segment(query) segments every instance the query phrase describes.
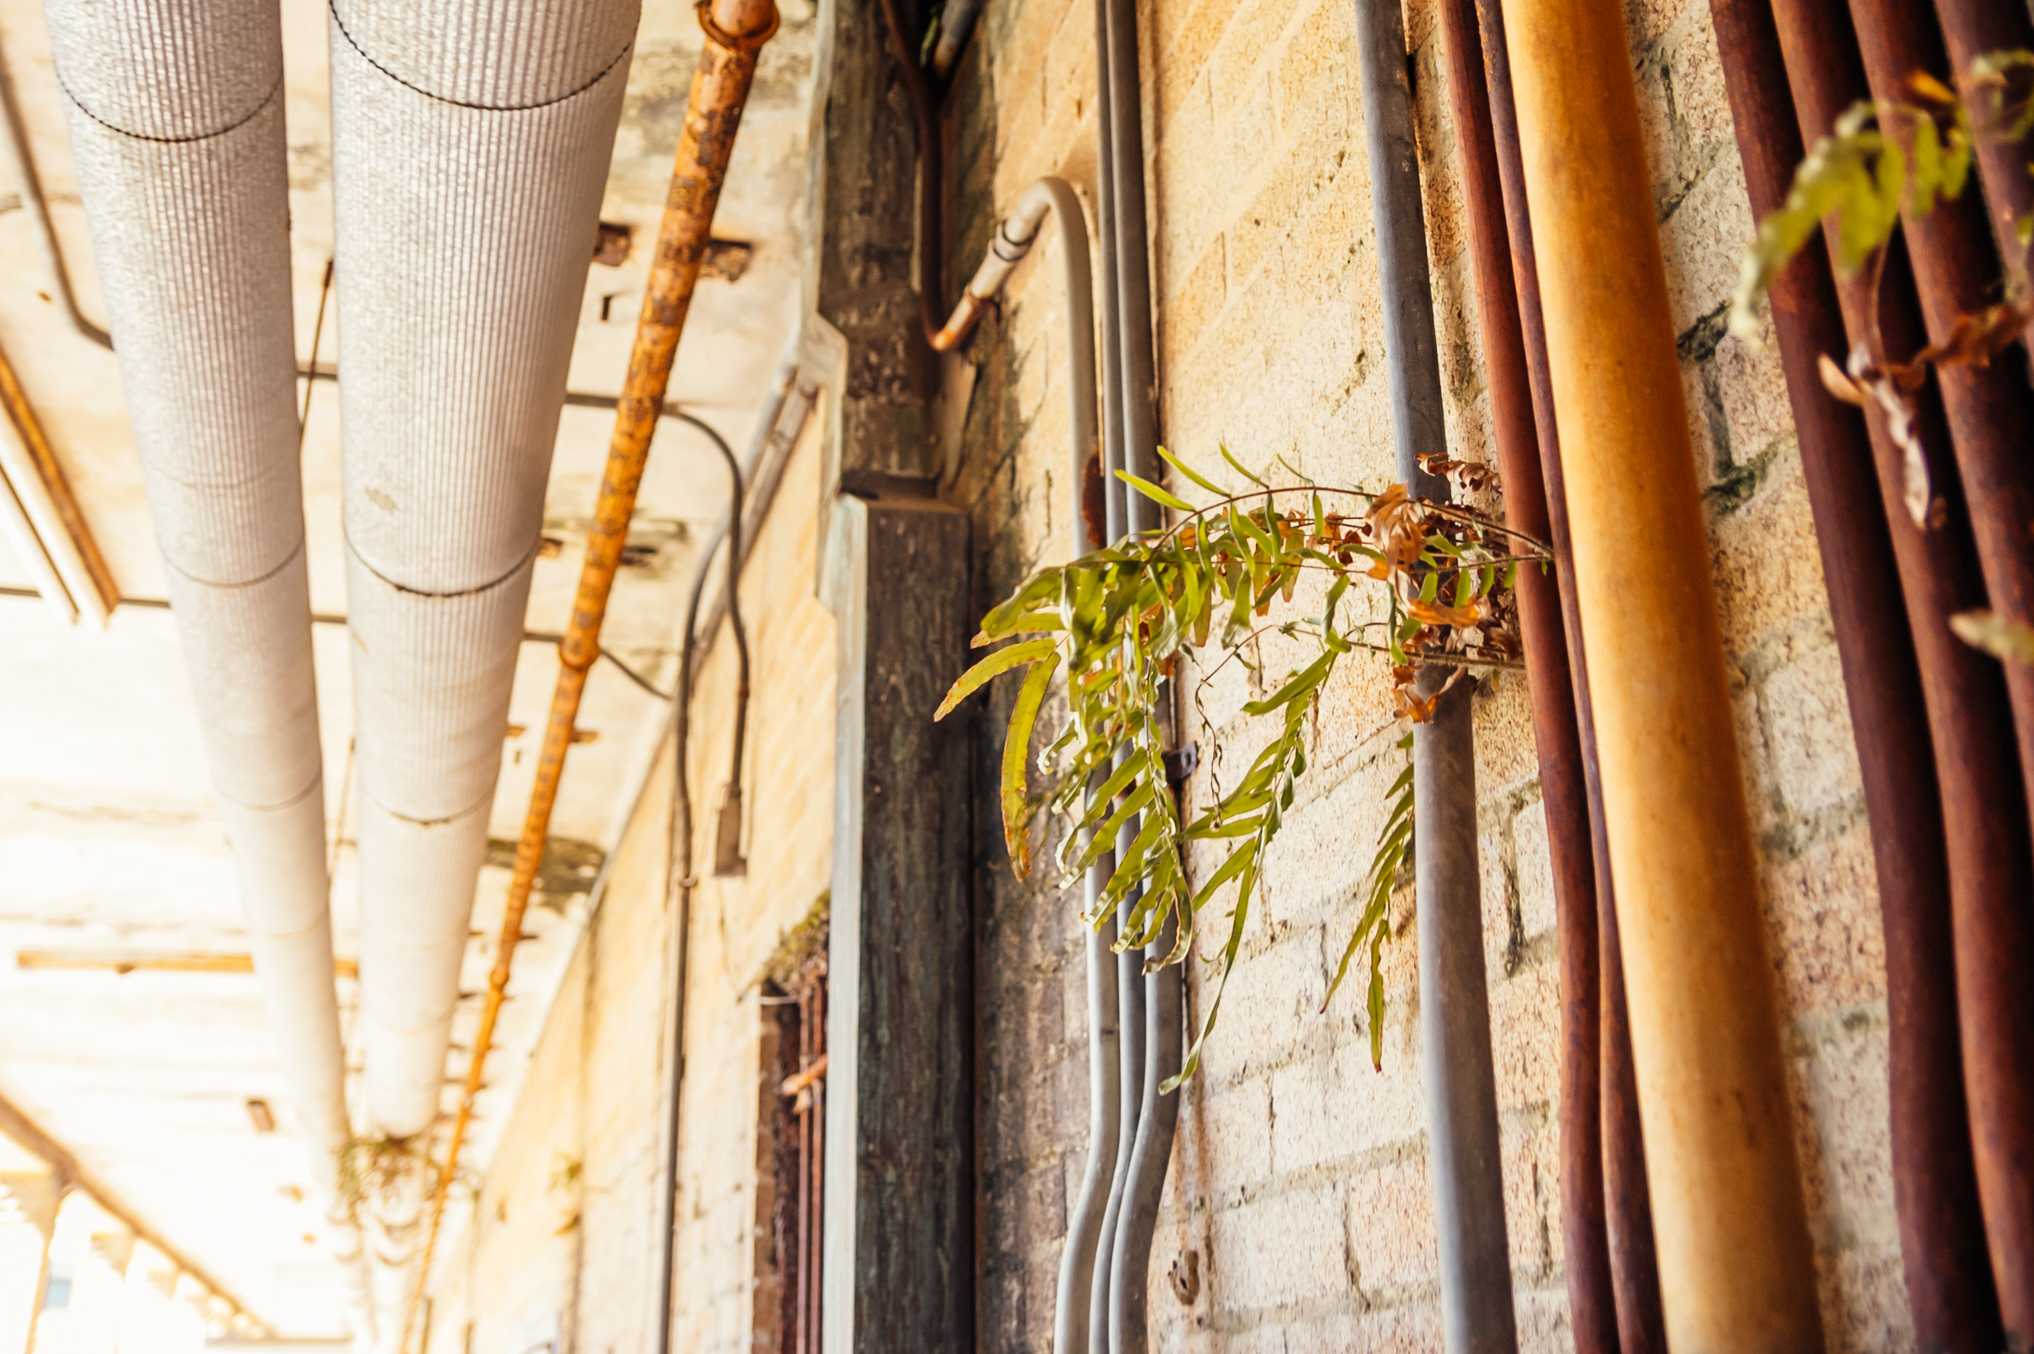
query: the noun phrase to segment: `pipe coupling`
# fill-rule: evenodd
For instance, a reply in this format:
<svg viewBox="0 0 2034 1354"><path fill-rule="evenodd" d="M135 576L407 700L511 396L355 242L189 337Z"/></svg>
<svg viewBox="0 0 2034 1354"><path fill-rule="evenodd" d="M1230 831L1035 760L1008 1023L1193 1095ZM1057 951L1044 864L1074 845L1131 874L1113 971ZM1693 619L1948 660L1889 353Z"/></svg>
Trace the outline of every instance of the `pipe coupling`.
<svg viewBox="0 0 2034 1354"><path fill-rule="evenodd" d="M767 10L767 20L761 27L749 32L734 32L722 26L714 16L713 11L716 0L698 0L696 11L702 29L710 41L733 53L751 53L759 49L773 37L779 28L780 14L775 4L764 0L764 6Z"/></svg>

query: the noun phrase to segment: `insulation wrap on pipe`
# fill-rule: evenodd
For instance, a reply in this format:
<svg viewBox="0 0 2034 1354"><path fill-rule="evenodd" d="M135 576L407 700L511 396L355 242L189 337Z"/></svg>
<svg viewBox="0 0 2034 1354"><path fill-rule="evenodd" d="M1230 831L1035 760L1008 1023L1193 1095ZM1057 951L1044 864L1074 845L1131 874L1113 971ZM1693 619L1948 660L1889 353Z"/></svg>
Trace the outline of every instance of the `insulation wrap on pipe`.
<svg viewBox="0 0 2034 1354"><path fill-rule="evenodd" d="M1619 924L1668 1342L1684 1354L1810 1354L1824 1346L1756 886L1755 853L1738 759L1717 613L1621 5L1615 0L1540 0L1507 11L1507 40L1535 244L1596 733L1607 834L1619 901Z"/></svg>
<svg viewBox="0 0 2034 1354"><path fill-rule="evenodd" d="M1432 720L1414 727L1414 844L1418 935L1421 1068L1427 1102L1429 1179L1439 1240L1444 1337L1451 1354L1516 1348L1483 949L1475 801L1475 762L1469 704L1465 690L1443 699ZM1402 15L1397 4L1357 3L1355 33L1382 293L1397 473L1416 496L1445 502L1448 485L1419 468L1419 454L1446 449L1446 441Z"/></svg>
<svg viewBox="0 0 2034 1354"><path fill-rule="evenodd" d="M345 513L361 804L363 950L361 1032L367 1048L366 1113L375 1130L399 1137L423 1131L435 1119L474 886L481 861L570 353L638 15L634 0L555 6L487 0L424 8L394 0L337 0L331 7L332 94Z"/></svg>
<svg viewBox="0 0 2034 1354"><path fill-rule="evenodd" d="M56 0L47 7L59 81L67 99L77 166L144 477L210 771L231 844L253 953L300 1123L312 1155L314 1188L331 1198L348 1133L328 909L322 768L298 462L280 20L276 0Z"/></svg>

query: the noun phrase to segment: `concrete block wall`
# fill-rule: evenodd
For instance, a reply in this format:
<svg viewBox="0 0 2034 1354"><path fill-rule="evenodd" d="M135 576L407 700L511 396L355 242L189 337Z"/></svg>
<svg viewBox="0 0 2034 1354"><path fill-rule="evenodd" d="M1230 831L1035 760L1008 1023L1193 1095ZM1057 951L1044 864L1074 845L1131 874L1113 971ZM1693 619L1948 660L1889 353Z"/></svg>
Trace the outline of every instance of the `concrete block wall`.
<svg viewBox="0 0 2034 1354"><path fill-rule="evenodd" d="M771 1263L758 1126L765 1091L767 1011L758 1003L766 963L826 894L831 864L835 625L814 589L822 526L820 417L815 415L791 458L740 585L753 666L745 768L744 875L712 878L712 832L730 761L735 660L725 625L705 653L694 698L689 758L698 890L694 901L677 1255L677 1350L698 1354L767 1348L775 1302L756 1300ZM612 860L609 881L552 1006L509 1124L473 1200L454 1199L435 1277L431 1354L543 1347L594 1354L630 1354L648 1347L656 1300L656 1222L670 1031L672 909L664 896L673 761L667 738Z"/></svg>
<svg viewBox="0 0 2034 1354"><path fill-rule="evenodd" d="M1705 0L1630 0L1626 15L1699 471L1709 506L1712 573L1720 599L1760 858L1765 937L1774 960L1824 1311L1836 1351L1908 1348L1887 1157L1883 949L1859 782L1790 416L1774 351L1727 336L1724 312L1751 224ZM1345 662L1325 698L1301 798L1276 846L1219 1031L1186 1103L1152 1270L1155 1347L1199 1351L1438 1349L1437 1274L1415 1040L1416 964L1409 896L1394 908L1382 1072L1371 1069L1359 982L1320 1012L1399 757L1379 665ZM1141 6L1162 441L1195 462L1213 462L1221 440L1254 465L1282 456L1325 485L1376 485L1390 479L1390 421L1349 0L1148 0ZM981 786L978 1149L982 1189L980 1348L1005 1352L1048 1349L1057 1261L1086 1151L1085 1012L1073 904L1044 882L1011 879L996 832L993 785ZM1513 1271L1521 1340L1531 1350L1570 1349L1562 1266L1556 1124L1558 989L1545 827L1523 677L1506 677L1475 697L1484 910ZM1039 174L1064 174L1094 202L1094 19L1089 0L1012 0L988 7L947 105L947 204L956 281L987 242L997 210ZM968 353L981 375L967 410L957 496L977 517L985 608L1036 564L1064 556L1067 531L1062 299L1053 260L1028 262ZM1492 460L1457 160L1432 0L1407 0L1408 23L1451 449ZM1242 766L1262 735L1234 712L1252 693L1240 675L1209 695L1201 758Z"/></svg>

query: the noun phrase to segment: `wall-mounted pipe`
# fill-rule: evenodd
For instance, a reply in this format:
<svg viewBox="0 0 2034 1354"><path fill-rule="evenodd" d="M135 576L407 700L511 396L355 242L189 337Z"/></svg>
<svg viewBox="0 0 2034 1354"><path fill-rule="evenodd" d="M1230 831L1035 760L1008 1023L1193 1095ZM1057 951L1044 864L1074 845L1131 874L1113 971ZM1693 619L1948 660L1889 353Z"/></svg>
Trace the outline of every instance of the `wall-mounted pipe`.
<svg viewBox="0 0 2034 1354"><path fill-rule="evenodd" d="M673 748L672 791L663 896L673 907L670 1043L666 1052L662 1168L656 1202L660 1263L657 1273L654 1351L669 1349L674 1313L676 1227L685 1068L686 1005L689 993L692 906L697 885L693 850L694 818L690 779L691 696L698 674L698 657L704 642L698 625L714 558L725 542L724 613L732 626L738 665L734 720L737 730L745 725L749 691L750 652L739 606L739 583L750 540L745 530L750 471L762 469L777 445L778 423L798 381L797 361L792 358L779 365L745 459L739 461L725 440L703 422L696 426L713 443L729 474L729 504L724 521L701 549L680 630L680 667L674 691L670 736ZM729 785L738 785L742 769L740 737L735 738L730 755ZM801 404L796 424L801 425L808 405Z"/></svg>
<svg viewBox="0 0 2034 1354"><path fill-rule="evenodd" d="M72 326L80 335L96 345L111 350L113 340L104 328L88 319L82 312L64 259L35 162L4 51L0 49L0 123L4 123L6 153L12 156L15 181L19 187L23 208L29 213L43 261Z"/></svg>
<svg viewBox="0 0 2034 1354"><path fill-rule="evenodd" d="M1756 888L1755 852L1743 792L1715 603L1623 17L1618 0L1540 0L1506 14L1508 45L1566 482L1578 600L1584 620L1606 823L1620 905L1619 921L1668 1339L1678 1349L1808 1354L1824 1344Z"/></svg>
<svg viewBox="0 0 2034 1354"><path fill-rule="evenodd" d="M935 337L933 347L944 351L964 342L983 312L1033 246L1048 215L1055 221L1066 307L1071 551L1078 556L1103 546L1101 523L1094 522L1086 500L1091 481L1101 484L1093 294L1084 211L1071 185L1059 178L1043 178L1029 186L1002 221L966 291ZM1055 1297L1053 1346L1057 1354L1088 1354L1097 1257L1120 1135L1121 1085L1118 966L1112 945L1118 930L1114 920L1084 936L1089 1056L1089 1149L1079 1191L1070 1211ZM1092 908L1115 865L1112 851L1085 872L1084 903Z"/></svg>
<svg viewBox="0 0 2034 1354"><path fill-rule="evenodd" d="M2023 287L2029 283L2029 245L2018 237L2016 221L2034 214L2034 174L2029 173L2026 143L1980 134L1975 145L1994 240L2009 275ZM1965 75L1979 57L1998 52L2034 50L2034 17L2025 6L1990 0L1935 0L1953 71ZM2030 362L2034 362L2034 323L2026 329Z"/></svg>
<svg viewBox="0 0 2034 1354"><path fill-rule="evenodd" d="M1772 280L1771 309L1822 561L1869 815L1886 952L1889 1095L1894 1188L1909 1295L1919 1343L1928 1350L1997 1347L1973 1168L1958 1033L1949 858L1930 722L1912 717L1927 706L1888 528L1887 507L1913 528L1902 507L1881 500L1870 431L1861 413L1831 397L1818 378L1817 360L1849 349L1827 252L1812 246ZM1804 150L1769 0L1710 0L1753 215L1759 219L1782 207Z"/></svg>
<svg viewBox="0 0 2034 1354"><path fill-rule="evenodd" d="M1935 487L1950 507L1944 523L1932 529L1916 523L1905 503L1904 455L1878 416L1867 422L1919 666L1926 714L1934 749L1946 839L1965 1095L1973 1121L1981 1102L2025 1105L2026 1058L2009 1014L2021 999L2004 956L2026 952L2025 900L2034 893L2026 810L2012 744L1999 736L2012 717L1999 666L1951 634L1946 618L1985 601L1985 587L1962 505L1964 490L1946 454L1951 436L1940 402L1925 395L1918 408L1918 435L1934 456ZM1936 1239L1936 1249L1906 1254L1908 1289L1918 1335L1930 1348L1991 1348L2000 1345L1997 1298L1970 1242L1975 1215L1953 1174L1923 1187L1913 1200L1899 1193L1904 1228L1910 1209ZM1823 136L1844 109L1867 92L1861 56L1850 33L1816 0L1774 0L1773 8L1802 140ZM1836 280L1850 342L1877 342L1895 356L1916 352L1927 340L1904 244L1896 239L1883 280L1875 287L1864 276ZM1985 1153L2011 1144L1972 1138L1980 1177Z"/></svg>
<svg viewBox="0 0 2034 1354"><path fill-rule="evenodd" d="M1099 172L1109 180L1100 225L1114 295L1113 328L1105 324L1103 361L1117 366L1115 378L1104 386L1121 396L1111 416L1120 424L1122 463L1131 473L1157 479L1156 384L1145 182L1141 63L1136 0L1098 0L1098 116L1108 135L1100 147ZM1122 1181L1109 1266L1109 1350L1117 1354L1142 1354L1146 1347L1150 1260L1179 1114L1179 1096L1159 1089L1181 1069L1184 1050L1184 966L1170 965L1133 977L1143 991L1140 1103L1126 1174ZM1111 486L1124 503L1124 525L1134 533L1165 525L1157 505L1118 482ZM1147 963L1165 956L1175 944L1177 919L1170 919L1143 956ZM1133 1052L1126 1030L1124 1057Z"/></svg>
<svg viewBox="0 0 2034 1354"><path fill-rule="evenodd" d="M1562 613L1563 579L1529 568L1520 572L1517 587L1554 894L1560 970L1562 1049L1558 1103L1562 1244L1571 1320L1579 1349L1616 1350L1617 1328L1604 1214L1600 1093L1600 1002L1599 947L1590 820ZM1446 48L1450 105L1460 153L1479 321L1508 526L1538 539L1547 540L1551 530L1511 256L1475 0L1443 0L1438 9Z"/></svg>
<svg viewBox="0 0 2034 1354"><path fill-rule="evenodd" d="M1526 366L1546 493L1549 532L1557 569L1564 582L1560 595L1588 812L1598 931L1600 1102L1605 1236L1622 1354L1660 1354L1666 1347L1619 945L1615 889L1603 816L1602 793L1580 613L1576 602L1564 476L1546 352L1543 317L1500 0L1476 0Z"/></svg>
<svg viewBox="0 0 2034 1354"><path fill-rule="evenodd" d="M982 0L943 0L938 16L938 28L930 63L934 75L942 81L950 80L964 52L982 6Z"/></svg>
<svg viewBox="0 0 2034 1354"><path fill-rule="evenodd" d="M1439 1243L1444 1334L1449 1351L1506 1351L1516 1348L1482 934L1471 713L1465 689L1444 700L1432 721L1415 726L1413 749L1421 1066L1427 1102L1429 1179ZM1418 455L1447 447L1402 12L1396 4L1358 3L1356 9L1357 65L1368 156L1398 476L1420 497L1445 502L1449 486L1420 468Z"/></svg>
<svg viewBox="0 0 2034 1354"><path fill-rule="evenodd" d="M761 49L778 27L774 0L711 0L697 12L706 36L692 86L656 246L568 630L559 645L560 666L532 791L519 840L492 971L445 1159L436 1179L424 1249L404 1323L404 1346L425 1285L450 1189L485 1068L527 905L543 855L550 821L588 672L599 656L599 635L679 343L695 291L711 225Z"/></svg>
<svg viewBox="0 0 2034 1354"><path fill-rule="evenodd" d="M1106 1354L1111 1348L1110 1323L1115 1240L1120 1224L1143 1107L1146 994L1141 955L1127 949L1116 956L1118 1051L1118 1132L1091 1275L1088 1341L1091 1354ZM1098 62L1097 137L1098 314L1104 534L1109 540L1120 539L1129 529L1127 492L1117 473L1125 468L1123 403L1124 381L1118 336L1122 328L1115 245L1115 185L1108 155L1115 133L1106 62ZM1098 53L1107 50L1108 36L1104 0L1094 0ZM1119 835L1118 850L1127 848L1135 833L1127 824Z"/></svg>
<svg viewBox="0 0 2034 1354"><path fill-rule="evenodd" d="M2013 958L2034 948L2034 919L2022 903L1999 919L2012 945L1980 952L1960 934L1958 975L1964 1004L1965 1067L1978 1185L2001 1312L2010 1347L2034 1347L2034 996ZM2034 472L2026 453L2034 441L2034 406L2022 363L1996 362L1939 368L1936 373L1991 608L2008 617L2034 623L2034 553L2028 546L2028 523L2034 520ZM1923 216L1905 211L1902 227L1929 338L1942 342L1962 316L1985 307L1998 291L2002 272L1977 196L1968 194ZM1869 87L1878 99L1904 98L1912 70L1943 68L1940 35L1924 8L1901 0L1851 0ZM2034 666L2006 662L2003 667L2019 752L2023 792L2034 807Z"/></svg>
<svg viewBox="0 0 2034 1354"><path fill-rule="evenodd" d="M296 440L280 19L274 0L156 0L110 7L73 0L53 0L47 9L59 82L67 98L79 178L118 346L122 378L214 786L233 848L251 946L312 1164L313 1186L330 1206L348 1133L328 903L323 778Z"/></svg>

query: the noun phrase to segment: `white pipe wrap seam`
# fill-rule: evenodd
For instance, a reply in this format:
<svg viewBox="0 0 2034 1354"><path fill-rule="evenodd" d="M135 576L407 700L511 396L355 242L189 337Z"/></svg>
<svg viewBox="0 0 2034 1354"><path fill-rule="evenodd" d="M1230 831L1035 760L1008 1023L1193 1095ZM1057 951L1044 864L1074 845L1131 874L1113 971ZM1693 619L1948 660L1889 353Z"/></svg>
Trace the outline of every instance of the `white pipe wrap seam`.
<svg viewBox="0 0 2034 1354"><path fill-rule="evenodd" d="M335 202L346 530L362 813L363 984L361 1013L369 1119L384 1134L418 1134L436 1118L474 887L482 860L550 463L638 12L636 0L473 0L423 7L396 0L335 0L331 8Z"/></svg>
<svg viewBox="0 0 2034 1354"><path fill-rule="evenodd" d="M48 11L58 77L68 97L78 171L190 682L235 862L254 959L313 1166L313 1188L330 1194L348 1129L327 897L322 773L297 450L281 39L276 0L51 0Z"/></svg>

